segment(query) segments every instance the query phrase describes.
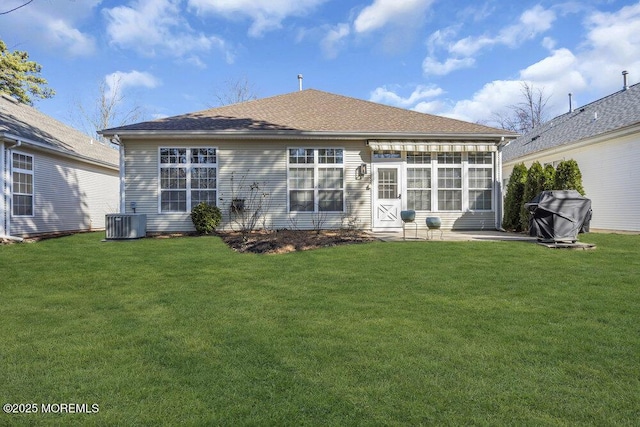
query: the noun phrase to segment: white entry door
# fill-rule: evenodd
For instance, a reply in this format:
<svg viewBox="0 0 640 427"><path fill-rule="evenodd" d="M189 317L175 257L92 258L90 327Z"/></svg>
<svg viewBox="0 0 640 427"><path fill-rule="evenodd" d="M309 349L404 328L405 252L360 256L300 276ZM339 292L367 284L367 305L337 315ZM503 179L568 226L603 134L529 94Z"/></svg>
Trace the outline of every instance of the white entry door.
<svg viewBox="0 0 640 427"><path fill-rule="evenodd" d="M402 208L402 201L401 197L402 191L401 185L402 181L401 172L402 170L400 166L388 165L374 165L374 219L373 224L375 228L402 228L402 222L400 213Z"/></svg>

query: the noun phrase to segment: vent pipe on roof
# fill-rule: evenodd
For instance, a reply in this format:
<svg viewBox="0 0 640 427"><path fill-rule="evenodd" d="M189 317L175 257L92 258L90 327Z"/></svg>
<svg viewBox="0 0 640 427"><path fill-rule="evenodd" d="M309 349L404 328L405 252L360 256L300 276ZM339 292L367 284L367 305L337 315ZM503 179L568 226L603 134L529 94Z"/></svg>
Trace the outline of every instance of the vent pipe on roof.
<svg viewBox="0 0 640 427"><path fill-rule="evenodd" d="M298 74L297 79L298 77L299 85L299 91L302 91L303 89L303 76L302 74Z"/></svg>
<svg viewBox="0 0 640 427"><path fill-rule="evenodd" d="M624 70L626 71L622 71L623 81L623 90L627 90L628 88L628 84L627 79L628 71Z"/></svg>
<svg viewBox="0 0 640 427"><path fill-rule="evenodd" d="M572 103L572 93L570 93L568 94L569 98L569 113L573 112Z"/></svg>

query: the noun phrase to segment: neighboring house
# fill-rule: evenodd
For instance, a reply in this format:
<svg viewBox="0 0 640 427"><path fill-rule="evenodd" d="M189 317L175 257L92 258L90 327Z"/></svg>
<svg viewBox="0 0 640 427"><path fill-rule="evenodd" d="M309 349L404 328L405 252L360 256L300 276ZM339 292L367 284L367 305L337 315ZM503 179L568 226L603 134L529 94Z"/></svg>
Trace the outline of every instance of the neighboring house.
<svg viewBox="0 0 640 427"><path fill-rule="evenodd" d="M591 229L627 231L640 231L640 127L640 84L636 84L603 98L553 119L508 144L503 151L503 174L506 181L517 163L524 163L528 169L534 161L555 166L562 160L576 160L581 171L586 196L592 200L593 216L591 222Z"/></svg>
<svg viewBox="0 0 640 427"><path fill-rule="evenodd" d="M56 233L105 229L105 214L118 212L119 173L118 151L92 139L88 136L63 124L27 105L18 102L8 95L0 94L0 236L12 236L23 237Z"/></svg>
<svg viewBox="0 0 640 427"><path fill-rule="evenodd" d="M146 214L148 232L193 231L190 209L201 201L218 204L223 214L223 229L233 228L238 215L231 207L233 198L250 199L248 184L256 182L269 199L261 223L270 228L339 228L348 225L364 229L397 230L402 228L400 210L415 209L418 225L425 227L425 216L440 216L444 228L467 229L496 229L501 219L501 147L516 134L476 124L415 112L315 90L302 91L101 131L104 136L119 140L121 147L121 213ZM239 188L244 180L244 190Z"/></svg>

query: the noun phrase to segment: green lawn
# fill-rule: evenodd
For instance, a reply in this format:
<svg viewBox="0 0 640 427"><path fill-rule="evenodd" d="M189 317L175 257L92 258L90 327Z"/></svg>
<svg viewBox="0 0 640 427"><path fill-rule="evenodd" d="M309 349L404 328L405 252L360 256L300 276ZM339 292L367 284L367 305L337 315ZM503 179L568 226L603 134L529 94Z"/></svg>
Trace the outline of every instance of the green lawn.
<svg viewBox="0 0 640 427"><path fill-rule="evenodd" d="M100 242L104 234L92 233L27 244L0 246L0 403L99 404L98 414L0 414L0 425L324 425L637 425L640 415L640 236L593 234L579 237L598 246L594 251L564 251L522 242L379 242L280 255L237 254L215 237Z"/></svg>

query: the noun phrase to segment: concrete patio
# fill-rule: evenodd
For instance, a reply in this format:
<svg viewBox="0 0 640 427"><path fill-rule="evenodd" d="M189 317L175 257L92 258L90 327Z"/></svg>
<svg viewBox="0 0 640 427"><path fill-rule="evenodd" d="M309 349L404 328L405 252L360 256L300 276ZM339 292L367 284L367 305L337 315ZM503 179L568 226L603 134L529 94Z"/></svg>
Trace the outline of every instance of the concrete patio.
<svg viewBox="0 0 640 427"><path fill-rule="evenodd" d="M415 229L407 227L405 233L406 238L403 238L403 234L402 230L395 232L371 232L375 237L383 241L484 241L524 241L536 243L537 239L521 233L505 232L494 230L466 231L442 230L442 238L439 230L429 231L428 234L426 229L418 229L417 234Z"/></svg>

